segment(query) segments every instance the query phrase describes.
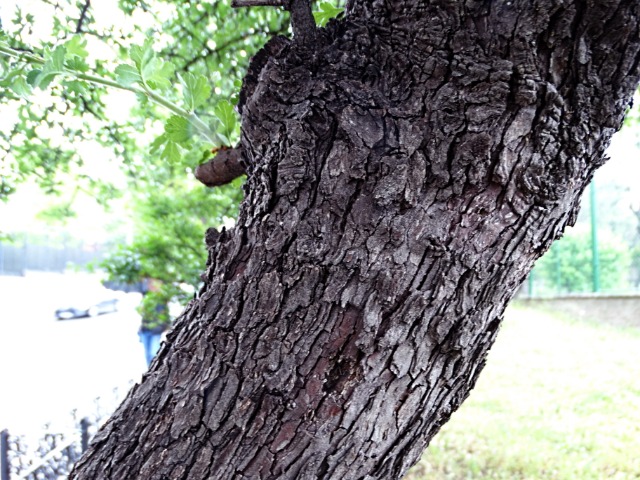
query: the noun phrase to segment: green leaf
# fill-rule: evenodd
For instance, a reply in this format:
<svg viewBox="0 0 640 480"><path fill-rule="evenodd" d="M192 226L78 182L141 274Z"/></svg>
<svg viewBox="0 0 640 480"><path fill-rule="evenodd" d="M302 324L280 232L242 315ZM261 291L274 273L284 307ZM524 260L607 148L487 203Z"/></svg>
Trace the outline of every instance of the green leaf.
<svg viewBox="0 0 640 480"><path fill-rule="evenodd" d="M163 134L159 135L150 145L150 153L153 154L157 154L160 150L160 149L168 140L167 135L163 133Z"/></svg>
<svg viewBox="0 0 640 480"><path fill-rule="evenodd" d="M140 72L143 82L148 86L154 89L170 88L172 85L171 79L174 73L175 67L171 63L163 61L154 57L149 60L143 67Z"/></svg>
<svg viewBox="0 0 640 480"><path fill-rule="evenodd" d="M194 159L200 158L198 163L203 163L207 161L211 158L212 154L212 144L208 144L204 146L202 145L197 145L192 149L193 155Z"/></svg>
<svg viewBox="0 0 640 480"><path fill-rule="evenodd" d="M124 64L118 66L115 70L117 83L123 86L128 87L134 84L138 84L142 83L142 78L136 67L129 65Z"/></svg>
<svg viewBox="0 0 640 480"><path fill-rule="evenodd" d="M154 57L154 53L151 47L151 41L147 40L142 46L136 45L132 46L130 52L130 57L134 62L139 72L143 70L144 66Z"/></svg>
<svg viewBox="0 0 640 480"><path fill-rule="evenodd" d="M188 120L183 117L176 115L172 115L167 121L165 125L165 134L169 142L174 142L178 144L184 144L192 137L192 129Z"/></svg>
<svg viewBox="0 0 640 480"><path fill-rule="evenodd" d="M219 101L214 110L214 115L217 117L221 124L222 128L220 133L226 137L230 137L235 129L237 124L237 116L235 112L232 104L227 100Z"/></svg>
<svg viewBox="0 0 640 480"><path fill-rule="evenodd" d="M35 217L48 223L54 223L63 222L71 218L76 217L76 213L69 202L64 202L58 203L49 206L37 213Z"/></svg>
<svg viewBox="0 0 640 480"><path fill-rule="evenodd" d="M28 97L31 93L31 87L27 82L25 76L19 76L10 84L10 89L18 95L24 98Z"/></svg>
<svg viewBox="0 0 640 480"><path fill-rule="evenodd" d="M65 43L66 50L69 55L73 55L77 56L81 58L85 58L88 56L88 52L86 49L87 43L86 39L82 39L79 35L74 35L69 41Z"/></svg>
<svg viewBox="0 0 640 480"><path fill-rule="evenodd" d="M181 157L181 153L180 148L177 143L171 141L167 141L166 145L161 154L161 158L176 163L180 161Z"/></svg>
<svg viewBox="0 0 640 480"><path fill-rule="evenodd" d="M175 69L174 65L158 58L152 48L152 44L151 40L147 40L142 46L132 46L130 52L130 56L136 67L129 66L124 73L122 68L118 67L122 73L118 82L127 87L133 83L140 83L152 89L160 89L172 87L172 79ZM134 69L138 75L138 78L133 75Z"/></svg>
<svg viewBox="0 0 640 480"><path fill-rule="evenodd" d="M26 65L14 64L10 63L7 59L7 57L2 56L0 59L0 86L7 90L6 100L7 99L16 97L9 95L9 90L16 94L18 97L27 98L32 92L31 84L27 80L27 76L25 73ZM38 72L34 74L34 79L40 72L38 69ZM0 94L0 100L4 97Z"/></svg>
<svg viewBox="0 0 640 480"><path fill-rule="evenodd" d="M30 86L35 88L37 86L36 82L38 78L42 72L40 69L32 69L27 75L26 80L27 82Z"/></svg>
<svg viewBox="0 0 640 480"><path fill-rule="evenodd" d="M192 111L204 104L211 94L211 86L204 75L199 75L197 76L189 72L183 75L178 75L183 91L183 96L187 110Z"/></svg>
<svg viewBox="0 0 640 480"><path fill-rule="evenodd" d="M85 85L82 81L74 80L63 82L63 84L68 92L75 93L79 95L83 95L87 93Z"/></svg>
<svg viewBox="0 0 640 480"><path fill-rule="evenodd" d="M314 19L318 25L323 27L327 24L329 20L336 17L344 11L344 9L337 7L331 3L325 1L319 5L319 10L313 12Z"/></svg>
<svg viewBox="0 0 640 480"><path fill-rule="evenodd" d="M47 88L59 73L60 72L42 72L36 81L36 86L43 90Z"/></svg>
<svg viewBox="0 0 640 480"><path fill-rule="evenodd" d="M71 70L77 71L83 73L89 71L89 66L84 59L75 55L67 59L66 63L66 67Z"/></svg>
<svg viewBox="0 0 640 480"><path fill-rule="evenodd" d="M217 134L219 141L222 144L220 145L225 145L230 146L232 142L231 142L230 138L226 135L218 132Z"/></svg>
<svg viewBox="0 0 640 480"><path fill-rule="evenodd" d="M31 72L27 79L30 85L44 89L59 75L64 73L64 69L66 50L65 46L60 45L51 53L44 56L46 60L38 75L34 77L30 75L36 70Z"/></svg>
<svg viewBox="0 0 640 480"><path fill-rule="evenodd" d="M61 72L64 70L65 57L67 52L65 45L60 45L56 47L47 63L45 63L45 67L49 66L52 71Z"/></svg>

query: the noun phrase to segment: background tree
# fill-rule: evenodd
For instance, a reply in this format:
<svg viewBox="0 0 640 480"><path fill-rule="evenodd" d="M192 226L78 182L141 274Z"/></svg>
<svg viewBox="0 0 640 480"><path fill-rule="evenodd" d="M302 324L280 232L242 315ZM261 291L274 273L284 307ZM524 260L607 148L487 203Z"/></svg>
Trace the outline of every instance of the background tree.
<svg viewBox="0 0 640 480"><path fill-rule="evenodd" d="M197 165L212 156L209 150L215 145L236 143L238 136L237 120L227 100L234 102L247 61L267 38L289 28L284 14L274 9L233 11L227 1L196 5L189 2L118 2L100 2L43 1L24 6L17 3L12 18L3 4L2 16L7 50L14 54L0 61L0 88L4 87L0 102L6 115L7 128L0 129L1 180L0 199L5 200L24 180L37 181L45 191L62 198L48 213L50 218L64 220L73 216L73 204L66 196L71 183L108 209L114 198L127 196L128 210L120 213L125 223L132 216L133 242L113 250L104 264L113 281L136 283L147 274L161 279L174 300L185 301L186 292L179 285L186 283L196 290L206 257L202 241L207 226L219 226L235 217L241 194L238 183L208 193L191 180ZM206 138L174 122L170 111L139 93L137 102L126 94L105 90L103 85L85 81L77 75L90 75L108 83L120 80L145 38L159 39L152 48L162 51L159 56L149 50L154 75L162 80L162 67L190 83L190 89L158 82L151 89L174 106L196 107L214 138ZM22 53L42 58L52 75L39 78L30 72L43 69L41 64L15 58ZM125 187L104 175L106 163L114 164L126 174ZM65 46L67 75L55 75L55 53L60 46ZM168 126L172 137L168 139L163 124ZM122 88L133 85L125 77ZM206 100L208 111L201 108ZM52 19L49 25L42 17Z"/></svg>
<svg viewBox="0 0 640 480"><path fill-rule="evenodd" d="M582 229L571 229L536 263L535 272L536 282L541 281L543 286L535 288L537 294L564 294L593 291L592 248L592 240L590 232ZM620 239L613 235L600 232L598 241L599 261L599 282L602 290L612 292L625 290L630 284L630 268L632 260L633 250Z"/></svg>
<svg viewBox="0 0 640 480"><path fill-rule="evenodd" d="M208 230L209 259L204 288L183 314L148 372L96 438L71 478L396 478L402 475L472 388L496 334L506 304L534 262L577 214L579 197L599 164L611 134L618 128L639 76L638 3L633 1L519 2L351 1L344 18L316 31L306 0L291 1L295 39L275 38L253 58L237 105L242 117L241 155L248 177L238 223L231 231Z"/></svg>

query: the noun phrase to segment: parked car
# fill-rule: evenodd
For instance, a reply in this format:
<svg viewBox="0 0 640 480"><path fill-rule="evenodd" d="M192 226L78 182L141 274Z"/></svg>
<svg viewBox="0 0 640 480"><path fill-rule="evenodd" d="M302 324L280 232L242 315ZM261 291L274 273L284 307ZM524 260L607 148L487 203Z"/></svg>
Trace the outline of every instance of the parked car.
<svg viewBox="0 0 640 480"><path fill-rule="evenodd" d="M58 320L82 317L93 317L102 314L116 312L118 309L118 303L119 301L114 292L114 296L106 295L102 295L98 298L84 299L80 299L76 302L71 302L72 304L56 310L55 315Z"/></svg>

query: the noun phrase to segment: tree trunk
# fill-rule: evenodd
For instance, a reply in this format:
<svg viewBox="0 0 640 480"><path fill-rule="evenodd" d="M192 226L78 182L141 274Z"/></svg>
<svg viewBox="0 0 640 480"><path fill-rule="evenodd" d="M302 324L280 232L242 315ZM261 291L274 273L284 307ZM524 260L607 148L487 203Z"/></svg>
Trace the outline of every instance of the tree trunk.
<svg viewBox="0 0 640 480"><path fill-rule="evenodd" d="M180 317L150 370L98 434L71 479L400 479L472 389L496 335L506 305L538 257L576 216L580 195L600 164L612 133L618 129L639 77L639 1L492 1L358 0L351 2L345 18L320 31L312 44L276 39L254 59L242 93L242 147L249 178L238 224L232 231L208 232L209 261L204 288Z"/></svg>

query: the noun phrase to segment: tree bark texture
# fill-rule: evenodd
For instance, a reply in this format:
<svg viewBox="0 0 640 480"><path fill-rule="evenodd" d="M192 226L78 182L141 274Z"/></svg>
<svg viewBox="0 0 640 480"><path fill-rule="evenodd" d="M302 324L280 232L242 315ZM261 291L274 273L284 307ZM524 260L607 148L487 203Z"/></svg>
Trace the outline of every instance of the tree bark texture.
<svg viewBox="0 0 640 480"><path fill-rule="evenodd" d="M150 370L100 432L70 478L77 479L400 479L473 387L498 330L506 305L536 260L576 217L580 195L604 157L610 137L619 127L639 78L639 2L626 0L574 1L499 1L354 0L343 18L318 31L313 45L277 38L254 60L242 94L242 147L248 180L238 225L230 231L208 231L209 261L205 287L180 317Z"/></svg>

